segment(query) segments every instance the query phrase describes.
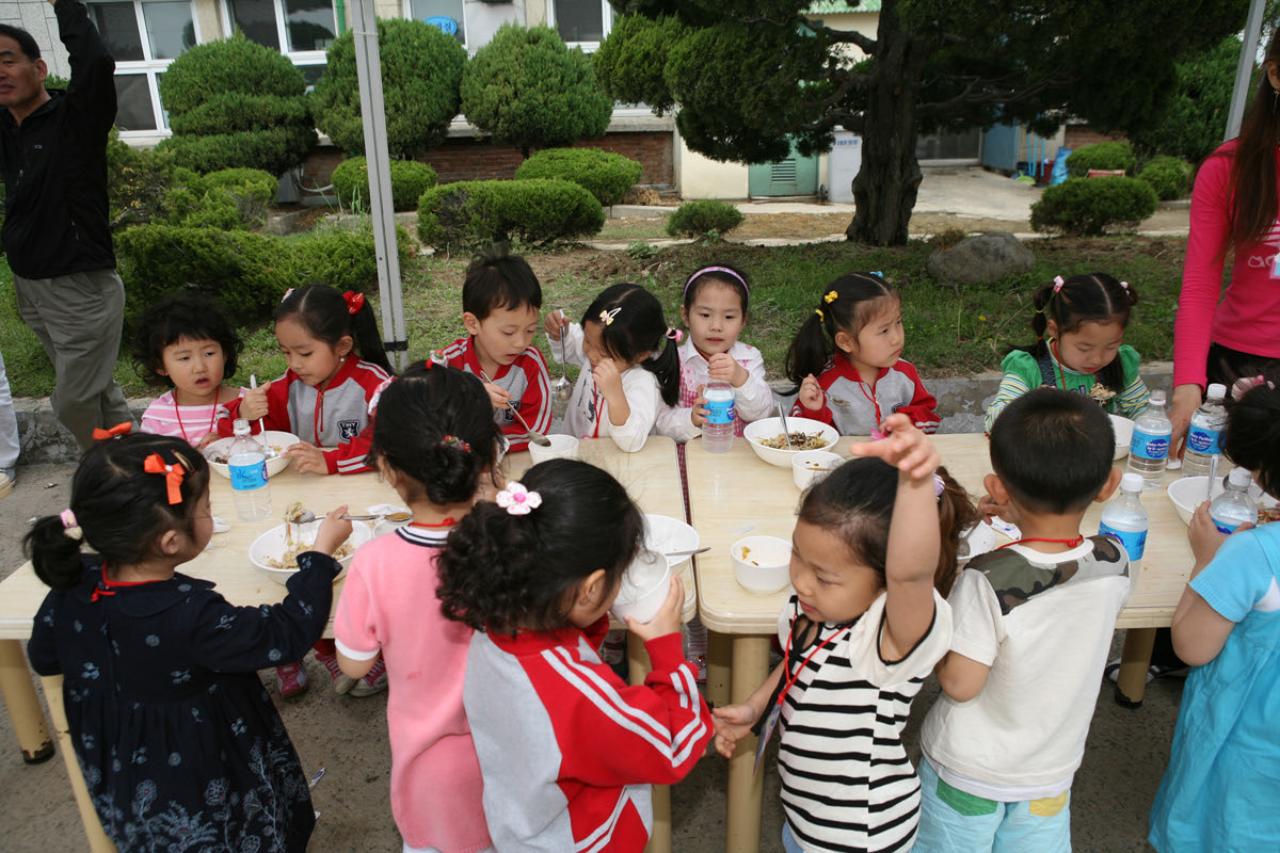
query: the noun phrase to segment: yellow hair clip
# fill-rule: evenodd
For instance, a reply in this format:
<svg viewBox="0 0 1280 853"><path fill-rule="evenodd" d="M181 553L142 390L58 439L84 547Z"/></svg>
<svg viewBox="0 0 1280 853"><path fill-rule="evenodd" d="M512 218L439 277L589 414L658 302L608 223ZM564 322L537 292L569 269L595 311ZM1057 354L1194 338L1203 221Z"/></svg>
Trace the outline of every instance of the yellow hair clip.
<svg viewBox="0 0 1280 853"><path fill-rule="evenodd" d="M826 293L823 298L826 304L830 304L836 301L839 297L838 291L833 290Z"/></svg>
<svg viewBox="0 0 1280 853"><path fill-rule="evenodd" d="M821 308L817 308L814 313L818 316L821 321L825 321L825 317L824 313Z"/></svg>

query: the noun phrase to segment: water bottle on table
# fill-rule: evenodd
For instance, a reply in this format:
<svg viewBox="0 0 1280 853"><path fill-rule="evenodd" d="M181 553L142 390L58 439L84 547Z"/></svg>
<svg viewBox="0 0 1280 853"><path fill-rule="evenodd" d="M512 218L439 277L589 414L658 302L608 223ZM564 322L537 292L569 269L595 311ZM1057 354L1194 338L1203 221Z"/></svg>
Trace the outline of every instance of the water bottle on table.
<svg viewBox="0 0 1280 853"><path fill-rule="evenodd" d="M1124 546L1131 564L1138 563L1143 557L1149 526L1149 519L1140 497L1144 487L1143 477L1135 473L1125 473L1122 479L1119 496L1105 505L1102 514L1098 534L1114 538Z"/></svg>
<svg viewBox="0 0 1280 853"><path fill-rule="evenodd" d="M1144 488L1149 491L1158 488L1168 460L1172 425L1165 411L1166 397L1164 391L1153 391L1147 407L1135 421L1127 468L1129 472L1138 474L1144 479Z"/></svg>
<svg viewBox="0 0 1280 853"><path fill-rule="evenodd" d="M1206 476L1210 473L1213 457L1221 454L1221 437L1226 424L1226 414L1224 402L1226 393L1226 385L1214 383L1208 387L1205 401L1192 417L1188 431L1183 461L1183 476Z"/></svg>
<svg viewBox="0 0 1280 853"><path fill-rule="evenodd" d="M250 425L247 419L235 419L233 426L235 438L229 450L228 466L236 511L241 520L252 521L266 518L272 513L266 465L266 453L262 444L252 437Z"/></svg>
<svg viewBox="0 0 1280 853"><path fill-rule="evenodd" d="M1211 502L1210 515L1218 531L1230 535L1244 523L1257 524L1257 507L1248 490L1252 482L1252 475L1247 469L1238 467L1231 471L1226 484L1226 490Z"/></svg>
<svg viewBox="0 0 1280 853"><path fill-rule="evenodd" d="M702 429L702 438L704 447L708 452L725 453L731 449L735 434L734 390L728 382L716 381L708 384L704 389L705 407L707 411L707 417Z"/></svg>

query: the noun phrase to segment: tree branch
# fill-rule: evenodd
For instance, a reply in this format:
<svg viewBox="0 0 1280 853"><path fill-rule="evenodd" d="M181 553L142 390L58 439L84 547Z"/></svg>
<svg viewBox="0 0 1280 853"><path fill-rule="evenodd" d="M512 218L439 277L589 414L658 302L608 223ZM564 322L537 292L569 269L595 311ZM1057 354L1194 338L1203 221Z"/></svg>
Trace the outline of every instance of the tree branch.
<svg viewBox="0 0 1280 853"><path fill-rule="evenodd" d="M921 104L917 108L917 115L922 118L935 118L965 106L998 103L1016 103L1027 100L1056 85L1063 85L1069 81L1050 78L1044 79L1029 86L1014 88L999 85L1001 81L976 78L969 82L959 94L943 101ZM979 93L974 92L981 84L986 91Z"/></svg>
<svg viewBox="0 0 1280 853"><path fill-rule="evenodd" d="M851 43L855 45L868 55L875 55L879 48L879 42L857 31L851 30L836 30L824 24L814 21L807 21L806 25L818 32L823 33L830 41L838 43Z"/></svg>

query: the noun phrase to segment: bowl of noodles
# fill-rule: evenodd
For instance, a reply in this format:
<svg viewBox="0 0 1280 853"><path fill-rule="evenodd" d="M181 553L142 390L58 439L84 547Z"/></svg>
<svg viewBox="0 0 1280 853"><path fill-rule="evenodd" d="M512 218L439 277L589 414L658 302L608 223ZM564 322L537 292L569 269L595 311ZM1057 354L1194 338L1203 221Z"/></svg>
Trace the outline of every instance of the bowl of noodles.
<svg viewBox="0 0 1280 853"><path fill-rule="evenodd" d="M249 548L249 557L254 566L273 581L283 585L299 570L296 561L298 555L312 549L320 527L321 519L305 523L284 523L274 527L257 537ZM349 565L356 549L372 538L372 532L366 524L354 521L351 534L334 555L345 570Z"/></svg>
<svg viewBox="0 0 1280 853"><path fill-rule="evenodd" d="M282 431L268 430L252 437L262 444L266 458L267 472L268 477L278 474L288 466L289 460L285 453L289 447L301 441L295 434ZM230 448L235 439L230 437L216 440L204 448L202 452L212 470L224 477L230 479L230 473L228 463Z"/></svg>
<svg viewBox="0 0 1280 853"><path fill-rule="evenodd" d="M762 461L775 466L790 469L794 455L801 452L816 450L831 450L840 436L834 427L819 421L800 417L788 417L786 421L790 434L784 435L781 418L766 418L752 422L746 426L743 434L754 452Z"/></svg>

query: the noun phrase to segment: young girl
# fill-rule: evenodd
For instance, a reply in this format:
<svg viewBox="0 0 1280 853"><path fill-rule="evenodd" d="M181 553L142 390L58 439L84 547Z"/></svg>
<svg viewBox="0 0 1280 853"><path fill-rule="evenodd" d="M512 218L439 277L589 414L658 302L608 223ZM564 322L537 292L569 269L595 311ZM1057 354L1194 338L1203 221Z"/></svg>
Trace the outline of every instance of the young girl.
<svg viewBox="0 0 1280 853"><path fill-rule="evenodd" d="M563 428L571 435L593 438L609 435L623 452L639 452L653 430L661 407L675 405L679 396L680 366L676 350L679 332L667 326L660 303L655 296L637 284L619 283L606 288L584 312L581 325L571 323L559 312L550 313L543 323L550 339L553 358L559 360L563 334L566 360L583 364L568 407Z"/></svg>
<svg viewBox="0 0 1280 853"><path fill-rule="evenodd" d="M680 396L677 406L665 406L657 421L658 432L684 442L699 435L706 416L701 393L711 381L728 382L734 388L735 433L741 435L745 424L768 415L773 407L772 392L765 379L764 362L759 350L738 340L746 322L749 297L749 284L744 274L729 265L717 264L698 269L686 281L683 293L682 318L690 333L690 339L679 346L680 376Z"/></svg>
<svg viewBox="0 0 1280 853"><path fill-rule="evenodd" d="M315 820L306 777L281 720L255 671L301 653L324 632L339 564L330 555L351 533L340 507L322 523L314 550L298 556L299 570L287 583L289 594L281 604L234 608L208 582L176 573L176 568L200 554L211 537L207 462L183 440L139 433L101 442L86 453L73 479L70 510L37 520L24 541L39 577L53 588L36 615L28 651L33 670L43 675L64 674L63 697L72 741L91 799L105 831L120 850L218 849L268 851L305 851ZM81 538L94 553L81 553Z"/></svg>
<svg viewBox="0 0 1280 853"><path fill-rule="evenodd" d="M483 480L492 480L500 434L484 384L473 375L428 361L412 366L381 393L370 454L382 475L414 513L411 524L373 540L358 550L345 582L335 617L335 636L341 668L350 678L364 678L379 659L385 663L390 687L386 717L392 753L391 808L406 851L479 851L491 845L483 819L481 773L463 707L463 685L471 628L443 618L436 603L437 561L450 531L468 512Z"/></svg>
<svg viewBox="0 0 1280 853"><path fill-rule="evenodd" d="M509 483L493 503L478 503L452 533L439 562L443 613L476 629L469 651L463 698L483 776L485 817L496 849L553 852L573 850L641 851L651 831L650 783L675 783L687 775L704 752L711 735L710 715L695 686L693 664L683 659L679 631L684 589L676 577L657 615L647 624L628 619L628 629L644 640L653 669L641 686L626 686L597 655L624 570L642 545L644 520L622 486L610 474L580 461L552 460L532 467L519 483Z"/></svg>
<svg viewBox="0 0 1280 853"><path fill-rule="evenodd" d="M1149 841L1158 851L1242 850L1275 849L1280 836L1280 813L1273 806L1280 775L1280 756L1274 735L1280 728L1280 523L1272 522L1225 537L1217 532L1205 503L1198 508L1188 530L1196 563L1173 618L1172 635L1176 654L1193 667L1184 688L1168 766L1151 811ZM1230 408L1223 452L1236 463L1253 471L1256 481L1271 497L1280 497L1280 392L1263 382Z"/></svg>
<svg viewBox="0 0 1280 853"><path fill-rule="evenodd" d="M913 365L901 358L904 342L900 295L878 272L846 274L827 286L815 310L800 328L786 356L786 375L798 386L798 396L792 411L795 415L816 419L833 425L844 435L876 435L879 424L895 412L903 412L920 431L934 433L940 419L935 410L936 402L924 387Z"/></svg>
<svg viewBox="0 0 1280 853"><path fill-rule="evenodd" d="M987 408L985 427L988 433L995 419L1011 401L1037 387L1048 386L1088 395L1099 402L1107 412L1134 419L1146 406L1150 394L1139 373L1139 354L1131 347L1122 343L1132 308L1139 299L1134 287L1103 272L1064 278L1059 276L1036 292L1034 299L1035 312L1031 324L1038 340L1032 345L1012 349L1002 361L1003 376L997 394Z"/></svg>
<svg viewBox="0 0 1280 853"><path fill-rule="evenodd" d="M238 356L243 346L235 330L213 302L193 294L181 294L166 298L147 309L140 322L134 348L134 357L140 373L148 383L169 389L149 405L142 417L141 428L144 432L179 437L198 447L215 437L218 418L226 415L225 405L241 396L244 391L225 384L236 372Z"/></svg>
<svg viewBox="0 0 1280 853"><path fill-rule="evenodd" d="M913 699L951 641L951 613L942 594L955 576L959 531L977 515L963 489L937 469L939 455L928 440L901 412L882 424L886 439L852 446L857 459L844 464L804 494L792 542L791 579L795 592L779 616L779 639L785 650L784 660L745 703L715 709L716 748L730 758L738 742L754 729L766 742L779 721L782 728L779 764L786 821L782 837L787 850L907 850L914 841L921 799L920 784L900 739Z"/></svg>

